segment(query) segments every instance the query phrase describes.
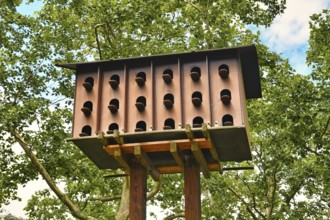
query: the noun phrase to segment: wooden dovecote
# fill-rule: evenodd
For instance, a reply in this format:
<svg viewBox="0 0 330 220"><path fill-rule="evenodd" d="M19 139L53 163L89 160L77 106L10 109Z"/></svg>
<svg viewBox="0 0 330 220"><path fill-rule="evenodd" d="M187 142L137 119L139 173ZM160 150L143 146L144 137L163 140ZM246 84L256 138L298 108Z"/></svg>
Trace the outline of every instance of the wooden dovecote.
<svg viewBox="0 0 330 220"><path fill-rule="evenodd" d="M255 46L250 46L183 53L82 63L57 64L58 66L71 69L76 71L73 129L71 140L101 169L110 169L125 168L125 161L134 156L134 150L139 146L149 164L161 173L183 172L180 162L181 152L191 151L203 160L199 162L204 164L205 169L214 170L221 169L219 165L220 161L236 161L251 160L248 121L245 100L261 97L261 91L257 55Z"/></svg>

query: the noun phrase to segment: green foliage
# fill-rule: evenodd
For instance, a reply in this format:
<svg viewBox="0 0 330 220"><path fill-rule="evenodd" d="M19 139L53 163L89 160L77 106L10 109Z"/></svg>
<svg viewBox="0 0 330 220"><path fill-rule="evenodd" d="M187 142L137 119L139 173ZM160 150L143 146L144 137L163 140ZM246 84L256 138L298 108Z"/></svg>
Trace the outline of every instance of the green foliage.
<svg viewBox="0 0 330 220"><path fill-rule="evenodd" d="M38 178L38 173L24 154L17 150L18 144L12 133L13 128L21 135L52 178L63 186L65 192L84 214L100 219L114 219L120 204L118 200L103 202L96 199L105 196L116 196L121 194L122 179L118 178L104 179L105 171L100 171L73 145L64 141L69 136L74 80L74 72L55 68L54 63L92 60L99 59L99 51L105 59L186 51L252 44L257 44L262 81L263 99L248 101L248 108L252 139L254 171L228 172L221 176L213 172L211 178L202 180L202 201L203 219L322 219L329 215L330 179L329 113L330 33L329 9L311 17L311 35L307 61L314 68L311 76L299 75L290 67L289 63L260 43L259 36L244 28L246 24L270 25L275 16L283 12L286 1L243 0L237 1L224 0L220 1L185 1L129 0L73 1L49 0L44 2L42 9L33 16L19 14L15 9L22 1L0 1L0 132L0 205L7 204L12 199L17 199L17 186ZM66 219L70 214L66 206L47 189L34 194L25 208L30 219ZM149 202L162 208L169 214L183 212L183 175L164 175L161 191ZM97 43L96 32L100 48Z"/></svg>

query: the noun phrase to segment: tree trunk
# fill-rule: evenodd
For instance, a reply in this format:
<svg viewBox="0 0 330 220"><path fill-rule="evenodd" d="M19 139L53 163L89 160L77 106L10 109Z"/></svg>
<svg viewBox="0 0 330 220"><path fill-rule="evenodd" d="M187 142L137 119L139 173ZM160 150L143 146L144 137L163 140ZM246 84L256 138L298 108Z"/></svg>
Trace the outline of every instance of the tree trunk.
<svg viewBox="0 0 330 220"><path fill-rule="evenodd" d="M129 201L130 197L129 196L130 184L130 180L128 176L124 177L123 176L122 192L120 206L115 218L117 220L127 220L129 215Z"/></svg>

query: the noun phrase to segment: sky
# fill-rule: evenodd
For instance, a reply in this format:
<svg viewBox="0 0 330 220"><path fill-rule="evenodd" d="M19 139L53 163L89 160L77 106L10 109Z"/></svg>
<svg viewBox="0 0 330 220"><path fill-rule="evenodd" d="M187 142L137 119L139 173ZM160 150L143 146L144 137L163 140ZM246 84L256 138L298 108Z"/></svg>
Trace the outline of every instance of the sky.
<svg viewBox="0 0 330 220"><path fill-rule="evenodd" d="M313 14L322 12L322 9L330 8L330 0L287 0L287 7L284 14L277 16L269 28L262 27L258 28L251 26L251 29L255 31L258 30L261 32L261 36L262 42L268 46L272 50L280 54L285 58L288 58L290 63L297 72L301 74L307 74L312 70L305 64L306 56L306 52L308 48L309 30L309 17Z"/></svg>
<svg viewBox="0 0 330 220"><path fill-rule="evenodd" d="M330 0L287 0L287 7L284 14L277 16L272 25L268 28L262 27L248 26L254 31L260 30L261 38L263 43L268 46L271 50L281 54L284 58L288 58L291 65L296 69L297 73L308 74L311 70L305 63L306 56L305 54L308 48L309 30L309 17L315 13L319 13L326 8L330 9ZM3 207L7 212L19 217L24 217L24 211L23 209L28 199L38 189L42 189L48 186L42 181L33 181L24 188L20 186L18 193L22 198L22 202L14 201L8 206ZM42 5L39 1L32 4L21 6L18 10L23 13L32 15L35 10L39 9Z"/></svg>

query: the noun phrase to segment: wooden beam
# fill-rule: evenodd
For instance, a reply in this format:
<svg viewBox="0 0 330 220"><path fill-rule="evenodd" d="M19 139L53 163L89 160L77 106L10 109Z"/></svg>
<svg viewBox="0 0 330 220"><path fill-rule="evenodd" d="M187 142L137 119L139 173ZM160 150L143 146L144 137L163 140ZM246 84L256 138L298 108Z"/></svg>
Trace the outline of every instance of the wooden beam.
<svg viewBox="0 0 330 220"><path fill-rule="evenodd" d="M126 156L124 152L123 153L120 147L118 147L114 149L114 157L124 169L128 176L129 174L130 176L130 166L128 165Z"/></svg>
<svg viewBox="0 0 330 220"><path fill-rule="evenodd" d="M103 146L106 146L108 144L106 138L103 136L105 135L103 131L98 131L97 133L97 137L100 142L101 142Z"/></svg>
<svg viewBox="0 0 330 220"><path fill-rule="evenodd" d="M175 142L171 142L170 147L170 151L173 157L178 165L181 169L182 173L184 170L184 163L183 163L180 151L178 148L177 144Z"/></svg>
<svg viewBox="0 0 330 220"><path fill-rule="evenodd" d="M207 124L206 123L202 123L202 131L204 138L209 139L210 137L209 132L207 128Z"/></svg>
<svg viewBox="0 0 330 220"><path fill-rule="evenodd" d="M155 181L159 181L160 174L158 170L153 166L150 159L146 153L140 148L142 147L138 145L134 147L134 154L137 159L141 164L148 172Z"/></svg>
<svg viewBox="0 0 330 220"><path fill-rule="evenodd" d="M208 168L207 163L203 154L201 150L196 142L192 141L191 144L191 150L197 162L200 166L202 171L205 178L210 178L210 170Z"/></svg>
<svg viewBox="0 0 330 220"><path fill-rule="evenodd" d="M227 171L238 170L252 170L255 168L253 167L225 167L227 168L222 168L223 171Z"/></svg>
<svg viewBox="0 0 330 220"><path fill-rule="evenodd" d="M219 163L220 169L219 171L221 175L223 173L222 170L222 168L218 154L215 148L215 146L210 134L206 123L203 123L202 126L202 132L205 139L209 140L209 141L211 144L211 146L209 150L213 159Z"/></svg>
<svg viewBox="0 0 330 220"><path fill-rule="evenodd" d="M119 145L124 144L124 140L123 139L120 135L119 129L118 131L117 129L113 131L113 137L115 140Z"/></svg>
<svg viewBox="0 0 330 220"><path fill-rule="evenodd" d="M218 154L215 148L212 140L210 135L206 124L204 122L202 125L202 131L204 138L205 138L210 141L211 145L211 148L209 149L212 157L215 161L220 161L218 155Z"/></svg>
<svg viewBox="0 0 330 220"><path fill-rule="evenodd" d="M157 166L156 168L159 170L160 174L169 174L178 173L182 173L182 171L180 167L176 164L174 165L165 165ZM219 171L220 168L219 163L215 162L217 163L209 163L208 166L209 170L212 171Z"/></svg>
<svg viewBox="0 0 330 220"><path fill-rule="evenodd" d="M188 138L188 139L193 140L193 135L192 131L191 126L190 124L186 124L185 131Z"/></svg>
<svg viewBox="0 0 330 220"><path fill-rule="evenodd" d="M187 139L183 139L185 140L164 141L148 142L139 143L143 151L147 153L156 152L170 151L170 146L172 142L176 143L179 150L190 150L191 148L191 140ZM113 149L119 147L121 147L123 151L127 154L134 154L134 147L138 144L134 143L130 143L132 144L112 145L108 145L103 148L109 153L107 154L113 155ZM198 142L200 148L203 149L207 149L211 148L211 144L210 141L204 138L197 138L199 139L194 139L195 142Z"/></svg>

